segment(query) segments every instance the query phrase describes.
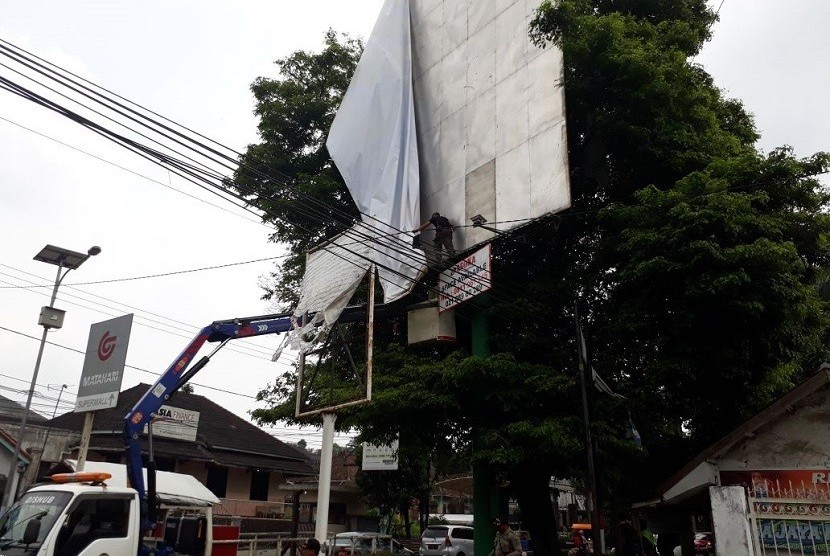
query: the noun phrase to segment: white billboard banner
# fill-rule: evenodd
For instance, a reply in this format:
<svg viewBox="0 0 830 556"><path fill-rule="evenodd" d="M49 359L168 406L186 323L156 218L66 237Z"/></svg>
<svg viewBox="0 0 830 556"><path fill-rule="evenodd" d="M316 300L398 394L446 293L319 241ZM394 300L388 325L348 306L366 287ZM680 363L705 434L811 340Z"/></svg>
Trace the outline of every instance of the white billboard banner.
<svg viewBox="0 0 830 556"><path fill-rule="evenodd" d="M413 89L409 2L405 0L386 0L331 127L326 144L327 148L361 213L364 225L372 230L369 257L376 262L385 302L389 303L408 293L425 270L426 259L423 252L412 247L410 231L420 226L420 182Z"/></svg>
<svg viewBox="0 0 830 556"><path fill-rule="evenodd" d="M85 412L116 407L123 377L133 316L130 314L95 324L91 326L74 412Z"/></svg>
<svg viewBox="0 0 830 556"><path fill-rule="evenodd" d="M362 471L389 470L398 470L398 452L399 442L397 438L391 444L385 445L377 445L366 443L363 444L363 452Z"/></svg>
<svg viewBox="0 0 830 556"><path fill-rule="evenodd" d="M436 210L456 225L469 224L473 216L481 215L498 230L507 231L570 205L564 97L564 68L561 50L551 44L543 48L530 41L528 25L543 0L467 0L411 0L413 74L421 181L421 212L424 221ZM455 249L461 252L493 239L492 232L480 227L459 227L454 234Z"/></svg>
<svg viewBox="0 0 830 556"><path fill-rule="evenodd" d="M492 288L492 260L491 245L487 244L482 248L469 255L448 269L440 273L438 285L439 292L438 297L439 312L447 310L485 291Z"/></svg>
<svg viewBox="0 0 830 556"><path fill-rule="evenodd" d="M161 407L152 421L153 436L193 442L196 440L200 413L197 411L188 410L164 405ZM145 435L148 429L145 425Z"/></svg>

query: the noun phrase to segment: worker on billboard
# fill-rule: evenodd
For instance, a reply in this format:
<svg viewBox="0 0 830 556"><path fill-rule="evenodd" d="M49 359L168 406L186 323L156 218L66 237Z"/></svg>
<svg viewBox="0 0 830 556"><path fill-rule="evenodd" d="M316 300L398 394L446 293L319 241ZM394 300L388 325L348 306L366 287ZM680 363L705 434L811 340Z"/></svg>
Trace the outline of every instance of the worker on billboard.
<svg viewBox="0 0 830 556"><path fill-rule="evenodd" d="M453 237L454 227L446 217L435 211L432 217L413 232L417 233L422 231L431 225L435 227L435 236L433 240L433 245L439 259L441 258L442 250L445 248L451 257L455 255L455 249L453 243Z"/></svg>

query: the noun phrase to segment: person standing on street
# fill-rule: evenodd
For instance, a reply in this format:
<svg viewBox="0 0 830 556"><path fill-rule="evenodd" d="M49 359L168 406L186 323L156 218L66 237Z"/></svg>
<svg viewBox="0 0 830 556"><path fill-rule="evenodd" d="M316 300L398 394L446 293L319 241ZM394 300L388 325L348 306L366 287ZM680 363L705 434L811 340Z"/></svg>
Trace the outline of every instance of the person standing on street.
<svg viewBox="0 0 830 556"><path fill-rule="evenodd" d="M493 524L496 528L497 532L494 541L493 549L488 556L525 556L526 552L523 552L519 537L512 530L509 525L509 520L508 516L500 516L494 519Z"/></svg>
<svg viewBox="0 0 830 556"><path fill-rule="evenodd" d="M428 226L433 225L435 229L435 236L433 240L433 245L439 260L441 259L442 249L446 249L450 257L455 256L455 249L453 243L453 237L454 227L446 217L435 211L429 220L425 222L418 228L412 232L417 233L427 228Z"/></svg>
<svg viewBox="0 0 830 556"><path fill-rule="evenodd" d="M310 538L300 545L299 556L318 556L321 546L318 540L314 538Z"/></svg>

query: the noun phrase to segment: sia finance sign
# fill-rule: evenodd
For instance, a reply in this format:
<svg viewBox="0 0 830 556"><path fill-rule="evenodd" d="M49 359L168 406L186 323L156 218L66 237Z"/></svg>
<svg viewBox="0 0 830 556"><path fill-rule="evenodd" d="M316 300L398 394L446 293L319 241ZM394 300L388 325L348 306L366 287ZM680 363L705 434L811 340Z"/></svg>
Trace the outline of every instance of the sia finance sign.
<svg viewBox="0 0 830 556"><path fill-rule="evenodd" d="M483 292L492 288L491 268L492 264L491 245L487 245L469 255L439 275L438 288L438 302L439 312L447 310Z"/></svg>
<svg viewBox="0 0 830 556"><path fill-rule="evenodd" d="M74 412L82 412L99 410L116 406L121 386L133 316L129 314L113 319L95 324L91 326Z"/></svg>

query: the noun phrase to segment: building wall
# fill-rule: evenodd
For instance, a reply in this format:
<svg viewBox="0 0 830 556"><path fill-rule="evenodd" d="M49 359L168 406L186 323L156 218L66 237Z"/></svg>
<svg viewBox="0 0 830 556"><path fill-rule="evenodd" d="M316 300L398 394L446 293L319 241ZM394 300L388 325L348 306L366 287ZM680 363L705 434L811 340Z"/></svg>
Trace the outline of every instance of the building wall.
<svg viewBox="0 0 830 556"><path fill-rule="evenodd" d="M206 462L200 461L191 461L179 460L178 462L177 469L179 473L187 474L191 475L204 484L206 484L207 480L208 471Z"/></svg>
<svg viewBox="0 0 830 556"><path fill-rule="evenodd" d="M237 468L229 468L226 496L227 498L248 500L250 495L251 479L251 474L247 469Z"/></svg>
<svg viewBox="0 0 830 556"><path fill-rule="evenodd" d="M283 491L279 487L284 481L284 477L282 473L271 472L269 478L269 484L268 501L275 502L284 502L284 499L290 494Z"/></svg>
<svg viewBox="0 0 830 556"><path fill-rule="evenodd" d="M710 487L709 491L715 532L717 554L733 556L754 556L752 533L747 515L748 510L745 492L742 487L730 486L732 487Z"/></svg>
<svg viewBox="0 0 830 556"><path fill-rule="evenodd" d="M788 469L811 468L826 469L830 468L830 451L826 448L827 427L830 422L830 396L827 389L822 389L807 397L793 412L782 416L757 432L754 437L746 439L731 449L719 462L719 469Z"/></svg>

